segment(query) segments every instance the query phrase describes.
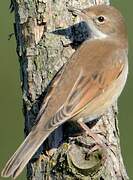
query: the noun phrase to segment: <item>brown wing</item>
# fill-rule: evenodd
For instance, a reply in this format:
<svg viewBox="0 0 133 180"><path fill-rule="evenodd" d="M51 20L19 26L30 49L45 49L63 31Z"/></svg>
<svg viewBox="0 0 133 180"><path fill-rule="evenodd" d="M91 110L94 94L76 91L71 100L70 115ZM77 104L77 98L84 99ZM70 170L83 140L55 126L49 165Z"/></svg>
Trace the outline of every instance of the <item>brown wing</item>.
<svg viewBox="0 0 133 180"><path fill-rule="evenodd" d="M106 90L106 89L110 84L111 83L118 78L121 73L123 69L123 64L120 64L115 67L100 74L91 74L88 77L84 76L83 70L81 70L79 75L68 97L66 101L56 113L52 119L48 122L48 124L47 128L50 129L53 127L58 126L68 119L72 118L74 116L84 109L88 103L89 103L96 97Z"/></svg>
<svg viewBox="0 0 133 180"><path fill-rule="evenodd" d="M77 50L69 61L65 66L57 84L52 89L52 93L48 94L50 98L46 108L45 109L44 118L43 118L45 122L40 122L40 126L42 126L41 124L51 123L51 128L62 123L68 119L72 117L77 113L81 111L89 102L97 96L101 94L113 81L117 79L123 68L124 61L127 59L124 57L128 55L113 42L107 41L107 42L95 40L90 43L87 42ZM95 47L98 46L97 53ZM50 129L50 124L49 127Z"/></svg>
<svg viewBox="0 0 133 180"><path fill-rule="evenodd" d="M82 77L82 82L81 82L76 85L78 86L74 88L70 94L66 102L66 106L69 110L70 112L70 106L71 108L72 116L77 114L85 108L87 104L91 102L92 100L103 92L107 90L105 89L108 88L111 84L115 80L118 78L121 73L123 69L123 64L119 64L118 66L114 68L109 71L108 69L107 72L103 72L100 74L94 74L96 75L90 74L90 77Z"/></svg>

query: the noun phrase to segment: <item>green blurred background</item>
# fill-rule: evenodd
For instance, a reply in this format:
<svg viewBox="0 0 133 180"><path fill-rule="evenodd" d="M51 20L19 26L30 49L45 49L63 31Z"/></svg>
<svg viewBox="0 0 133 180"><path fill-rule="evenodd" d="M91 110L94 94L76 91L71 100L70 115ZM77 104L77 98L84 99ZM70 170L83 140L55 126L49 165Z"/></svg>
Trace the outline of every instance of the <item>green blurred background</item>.
<svg viewBox="0 0 133 180"><path fill-rule="evenodd" d="M23 138L23 123L22 106L21 91L19 77L19 64L16 53L16 48L15 39L14 35L9 41L8 38L9 34L13 33L13 26L14 18L13 14L10 14L9 9L10 0L5 0L0 2L0 118L0 124L1 122L0 129L0 171L3 166L12 153L16 150L17 146L22 142ZM132 130L133 124L133 104L132 100L133 96L133 85L132 81L133 73L132 67L133 69L133 40L132 36L133 30L133 1L131 0L121 1L123 0L113 0L112 3L115 6L120 9L125 17L127 24L129 36L129 60L130 70L127 84L125 89L119 101L119 124L121 136L121 144L124 160L130 179L133 179L133 159L132 155L133 151L133 128ZM24 172L17 180L25 180ZM1 180L4 178L0 178Z"/></svg>

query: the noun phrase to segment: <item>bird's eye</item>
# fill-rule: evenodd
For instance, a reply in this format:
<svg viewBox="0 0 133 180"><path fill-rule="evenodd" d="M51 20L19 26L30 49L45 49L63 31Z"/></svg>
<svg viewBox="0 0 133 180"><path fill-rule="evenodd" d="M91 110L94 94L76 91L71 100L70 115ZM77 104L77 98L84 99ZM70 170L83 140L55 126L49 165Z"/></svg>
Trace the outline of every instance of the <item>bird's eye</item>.
<svg viewBox="0 0 133 180"><path fill-rule="evenodd" d="M101 16L97 17L97 20L101 23L103 23L105 21L105 17L104 16Z"/></svg>

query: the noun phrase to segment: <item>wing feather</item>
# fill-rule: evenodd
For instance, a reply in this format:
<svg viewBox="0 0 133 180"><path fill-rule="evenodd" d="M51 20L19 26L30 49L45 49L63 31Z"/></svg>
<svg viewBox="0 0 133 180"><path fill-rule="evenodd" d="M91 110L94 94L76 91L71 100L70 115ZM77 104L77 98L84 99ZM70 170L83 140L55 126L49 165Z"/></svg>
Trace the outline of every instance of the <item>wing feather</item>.
<svg viewBox="0 0 133 180"><path fill-rule="evenodd" d="M98 74L94 77L91 73L89 77L85 77L82 72L82 77L80 74L80 78L74 86L65 103L65 109L67 109L67 112L71 113L72 116L74 116L84 109L88 103L103 92L112 84L109 83L113 83L113 81L117 79L121 73L123 69L123 64L119 64L118 66L111 69L106 72ZM79 80L83 79L82 80L82 81Z"/></svg>
<svg viewBox="0 0 133 180"><path fill-rule="evenodd" d="M96 97L106 90L106 89L110 84L110 82L112 82L116 79L118 78L122 71L123 67L122 63L121 65L119 64L120 65L116 67L107 72L98 74L94 77L94 73L93 76L91 73L89 77L87 77L85 76L82 69L81 70L79 75L66 101L56 113L50 121L48 121L47 128L48 129L50 129L56 126L57 127L61 124L65 122L66 120L70 119L84 109L87 105L91 101Z"/></svg>

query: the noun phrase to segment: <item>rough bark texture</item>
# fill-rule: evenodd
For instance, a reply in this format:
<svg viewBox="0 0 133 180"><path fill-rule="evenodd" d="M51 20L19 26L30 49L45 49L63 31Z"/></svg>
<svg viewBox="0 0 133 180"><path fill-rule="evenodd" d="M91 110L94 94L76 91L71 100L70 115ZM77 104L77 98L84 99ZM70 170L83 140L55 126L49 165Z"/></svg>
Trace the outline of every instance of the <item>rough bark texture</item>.
<svg viewBox="0 0 133 180"><path fill-rule="evenodd" d="M67 62L72 54L83 40L87 39L88 33L84 23L79 23L80 19L67 10L67 6L72 6L80 8L84 8L94 4L100 4L104 3L109 4L109 0L12 0L12 4L11 8L15 10L15 31L17 43L17 51L20 63L21 79L21 83L23 95L23 109L25 117L25 135L28 134L35 121L37 115L47 87L52 78L65 62ZM108 110L102 118L88 125L95 133L99 134L100 138L107 144L106 152L103 148L96 145L94 140L84 134L79 133L79 129L73 124L67 123L60 127L53 133L39 150L28 165L27 180L62 179L81 179L88 180L92 179L103 180L124 180L128 179L123 163L120 147L118 126L117 125L117 105L115 105Z"/></svg>

